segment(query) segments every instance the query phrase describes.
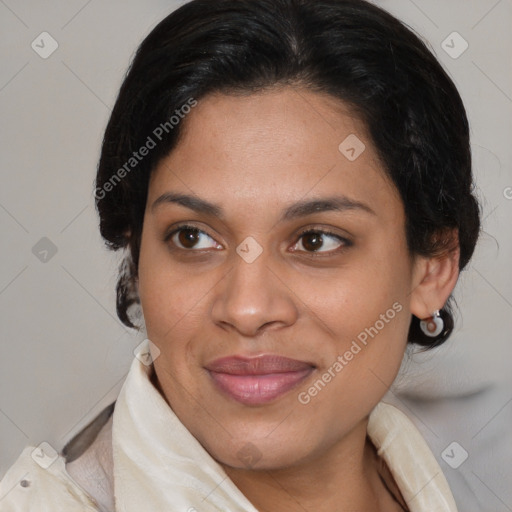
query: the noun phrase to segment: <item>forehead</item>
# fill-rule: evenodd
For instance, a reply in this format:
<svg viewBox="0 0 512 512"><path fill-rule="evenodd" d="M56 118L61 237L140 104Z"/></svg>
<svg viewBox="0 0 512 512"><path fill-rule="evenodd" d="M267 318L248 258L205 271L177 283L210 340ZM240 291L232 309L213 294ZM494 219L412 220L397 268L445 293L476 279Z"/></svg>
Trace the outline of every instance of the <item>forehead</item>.
<svg viewBox="0 0 512 512"><path fill-rule="evenodd" d="M255 208L264 203L267 208L309 197L321 197L338 193L356 200L367 201L378 207L395 202L398 209L402 206L396 189L388 178L367 135L366 127L350 110L347 105L331 97L306 90L285 87L246 95L214 94L201 99L183 122L181 137L175 149L161 161L151 178L148 201L154 201L158 195L169 190L196 195L214 202L226 204L226 210L245 208L249 202Z"/></svg>

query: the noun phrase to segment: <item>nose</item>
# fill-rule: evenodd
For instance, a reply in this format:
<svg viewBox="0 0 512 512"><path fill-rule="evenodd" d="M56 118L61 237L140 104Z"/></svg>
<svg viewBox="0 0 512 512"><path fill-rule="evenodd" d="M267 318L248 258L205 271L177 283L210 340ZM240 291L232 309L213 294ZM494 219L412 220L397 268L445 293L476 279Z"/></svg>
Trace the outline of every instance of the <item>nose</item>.
<svg viewBox="0 0 512 512"><path fill-rule="evenodd" d="M267 330L275 329L292 325L297 320L298 310L293 291L289 288L283 275L276 268L272 268L264 252L254 261L249 263L236 255L233 267L216 287L211 313L213 321L223 329L236 331L243 336L256 336Z"/></svg>

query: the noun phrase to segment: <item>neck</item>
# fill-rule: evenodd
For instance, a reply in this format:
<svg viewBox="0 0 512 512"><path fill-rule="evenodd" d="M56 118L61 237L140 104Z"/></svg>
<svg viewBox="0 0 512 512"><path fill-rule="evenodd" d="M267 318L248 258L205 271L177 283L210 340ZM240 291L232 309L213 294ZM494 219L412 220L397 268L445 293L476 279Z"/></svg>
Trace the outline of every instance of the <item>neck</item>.
<svg viewBox="0 0 512 512"><path fill-rule="evenodd" d="M273 512L277 510L297 511L312 510L321 510L327 512L343 510L358 510L387 511L402 510L396 503L379 476L378 461L374 447L366 436L367 418L336 444L315 457L290 467L257 471L223 466L226 472L235 484L260 512Z"/></svg>

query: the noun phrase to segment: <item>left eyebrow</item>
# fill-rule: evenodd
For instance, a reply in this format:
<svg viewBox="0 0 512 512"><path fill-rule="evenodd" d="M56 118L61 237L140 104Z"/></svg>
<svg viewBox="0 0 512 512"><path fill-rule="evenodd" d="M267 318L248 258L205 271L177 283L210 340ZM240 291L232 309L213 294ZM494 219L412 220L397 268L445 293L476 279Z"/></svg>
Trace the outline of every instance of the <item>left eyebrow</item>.
<svg viewBox="0 0 512 512"><path fill-rule="evenodd" d="M281 216L280 221L287 221L320 212L335 211L359 210L373 215L377 215L374 210L364 203L349 198L345 196L334 196L332 197L299 201L286 209Z"/></svg>

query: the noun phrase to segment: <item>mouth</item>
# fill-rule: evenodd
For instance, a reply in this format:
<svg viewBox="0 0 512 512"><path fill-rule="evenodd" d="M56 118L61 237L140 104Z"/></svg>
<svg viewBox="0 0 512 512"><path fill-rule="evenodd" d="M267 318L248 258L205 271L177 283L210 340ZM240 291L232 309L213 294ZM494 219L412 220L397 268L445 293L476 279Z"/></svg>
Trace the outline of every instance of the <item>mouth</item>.
<svg viewBox="0 0 512 512"><path fill-rule="evenodd" d="M224 394L238 402L247 405L261 405L269 403L284 395L304 381L316 369L313 364L276 355L265 355L250 358L239 356L235 356L218 359L206 366L215 386Z"/></svg>

